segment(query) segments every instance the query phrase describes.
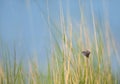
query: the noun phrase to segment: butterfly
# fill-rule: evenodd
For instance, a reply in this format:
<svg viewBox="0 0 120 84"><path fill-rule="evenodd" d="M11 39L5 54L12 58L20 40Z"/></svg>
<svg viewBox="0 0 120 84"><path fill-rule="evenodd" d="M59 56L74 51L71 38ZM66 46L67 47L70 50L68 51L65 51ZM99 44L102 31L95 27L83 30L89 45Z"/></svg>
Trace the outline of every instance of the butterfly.
<svg viewBox="0 0 120 84"><path fill-rule="evenodd" d="M84 50L86 51L82 51L82 54L88 58L89 58L90 52L89 50Z"/></svg>

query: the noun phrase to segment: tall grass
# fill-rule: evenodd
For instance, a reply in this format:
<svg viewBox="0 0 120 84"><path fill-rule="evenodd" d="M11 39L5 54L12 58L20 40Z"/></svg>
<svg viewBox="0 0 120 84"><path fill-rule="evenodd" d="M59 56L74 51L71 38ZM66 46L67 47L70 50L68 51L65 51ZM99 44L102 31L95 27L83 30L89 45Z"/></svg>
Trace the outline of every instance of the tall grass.
<svg viewBox="0 0 120 84"><path fill-rule="evenodd" d="M108 21L107 19L109 18L105 18L103 21L103 23L95 18L96 15L95 14L92 6L93 6L91 1L91 7L92 27L88 27L89 23L88 23L84 13L85 13L83 8L81 5L81 3L79 4L80 8L81 17L80 15L81 21L80 19L78 30L75 28L75 24L73 23L68 10L67 15L67 19L64 17L63 10L61 3L60 4L60 21L56 24L54 24L50 25L51 29L55 30L51 32L53 36L53 42L52 40L53 45L52 49L51 49L53 53L52 54L52 67L51 69L53 81L54 84L110 84L119 83L119 78L115 75L112 73L114 72L112 64L114 60L110 59L113 58L111 57L119 59L117 61L118 64L120 58L119 57L117 54L117 51L114 44L115 44L115 41L110 30L110 26ZM91 54L90 53L90 58L85 58L87 57L82 56L81 52L86 49L90 50ZM107 17L107 15L105 12L104 16ZM114 65L114 66L118 66L119 64L118 65ZM49 23L52 22L51 20ZM119 67L118 70L119 72Z"/></svg>
<svg viewBox="0 0 120 84"><path fill-rule="evenodd" d="M119 76L119 69L116 75L114 72L112 65L113 61L117 61L119 67L119 60L120 60L118 51L116 47L115 41L111 33L109 23L107 20L103 20L104 24L95 18L95 15L93 10L92 3L91 4L91 12L92 18L91 23L92 21L92 27L88 27L87 19L85 19L84 10L80 5L80 11L81 19L79 23L79 27L75 29L75 25L72 21L72 19L68 11L67 19L64 18L62 4L60 4L60 19L57 23L52 20L48 13L48 23L47 21L50 30L51 46L51 54L49 54L48 59L48 70L46 75L41 72L37 63L36 60L29 61L28 66L26 64L24 67L24 63L23 61L17 62L16 57L16 50L14 47L14 54L12 57L9 50L6 46L2 46L0 50L1 50L0 70L0 84L118 84L120 83ZM86 49L87 49L91 52L89 58L84 57L81 52ZM117 59L118 60L113 60L111 59L112 57ZM3 45L2 41L0 41L0 45ZM28 67L27 69L25 68Z"/></svg>

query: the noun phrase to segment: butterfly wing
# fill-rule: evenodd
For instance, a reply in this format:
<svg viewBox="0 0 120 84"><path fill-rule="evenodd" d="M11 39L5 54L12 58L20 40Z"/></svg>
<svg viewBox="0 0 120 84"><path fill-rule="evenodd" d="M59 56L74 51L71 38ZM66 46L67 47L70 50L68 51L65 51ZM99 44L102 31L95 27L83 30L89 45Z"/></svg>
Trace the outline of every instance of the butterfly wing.
<svg viewBox="0 0 120 84"><path fill-rule="evenodd" d="M90 51L86 50L88 51L82 51L82 54L87 57L89 57Z"/></svg>

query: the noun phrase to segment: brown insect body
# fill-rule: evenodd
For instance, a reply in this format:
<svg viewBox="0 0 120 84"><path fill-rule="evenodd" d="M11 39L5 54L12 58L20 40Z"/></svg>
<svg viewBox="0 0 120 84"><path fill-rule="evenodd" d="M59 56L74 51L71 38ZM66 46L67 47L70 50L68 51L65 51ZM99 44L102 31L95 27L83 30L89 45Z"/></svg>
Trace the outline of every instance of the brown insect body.
<svg viewBox="0 0 120 84"><path fill-rule="evenodd" d="M82 54L88 58L89 58L90 52L91 51L86 50L81 52L83 53Z"/></svg>

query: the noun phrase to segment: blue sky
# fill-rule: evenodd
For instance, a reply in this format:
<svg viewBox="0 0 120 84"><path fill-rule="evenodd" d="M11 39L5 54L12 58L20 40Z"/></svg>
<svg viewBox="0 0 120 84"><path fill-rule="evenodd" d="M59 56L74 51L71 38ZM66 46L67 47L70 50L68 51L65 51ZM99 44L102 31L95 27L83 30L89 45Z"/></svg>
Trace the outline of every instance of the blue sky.
<svg viewBox="0 0 120 84"><path fill-rule="evenodd" d="M33 54L37 53L37 54L39 57L40 62L43 68L45 63L46 65L46 57L47 53L46 52L46 48L49 48L49 36L48 25L47 25L45 20L43 16L42 18L41 11L45 13L47 16L47 9L46 0L38 0L37 5L34 0L0 0L0 36L5 43L9 45L9 47L13 47L14 42L15 43L17 47L18 53L24 53L25 58L29 58ZM120 42L120 19L120 0L107 0L105 1L107 5L104 7L108 7L109 18L111 29L112 32L116 40L116 41ZM59 0L48 0L50 15L53 20L53 21L57 21L59 16ZM73 20L79 20L80 16L79 15L79 9L78 0L69 0L69 7L71 16ZM103 18L102 13L102 7L101 0L93 0L93 5L98 18ZM85 8L87 11L86 16L89 16L89 0L87 0L84 2ZM68 0L62 0L63 2L64 15L66 16L66 5Z"/></svg>

